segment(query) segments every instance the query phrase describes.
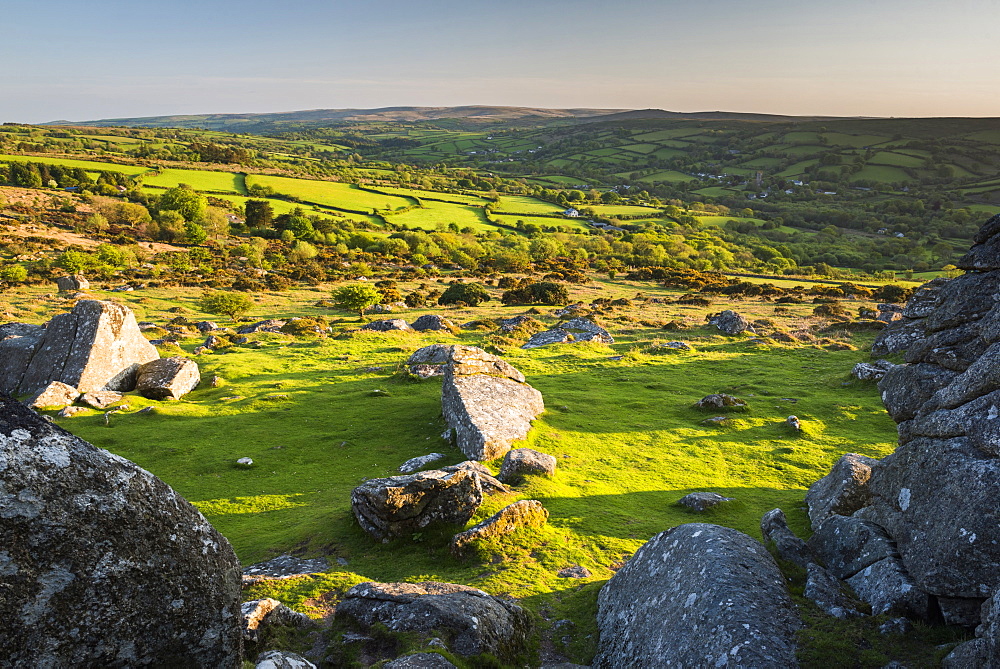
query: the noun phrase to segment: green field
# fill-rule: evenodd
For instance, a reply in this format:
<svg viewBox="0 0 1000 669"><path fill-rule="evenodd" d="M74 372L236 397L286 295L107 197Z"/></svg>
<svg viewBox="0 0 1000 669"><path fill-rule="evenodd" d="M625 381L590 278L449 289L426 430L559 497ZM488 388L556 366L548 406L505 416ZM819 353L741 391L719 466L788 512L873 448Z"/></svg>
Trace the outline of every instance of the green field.
<svg viewBox="0 0 1000 669"><path fill-rule="evenodd" d="M137 166L103 162L62 158L54 158L34 156L6 155L0 155L0 161L7 162L29 162L52 165L58 165L73 168L80 168L92 172L98 172L105 171L122 173L131 176L144 173L149 171L148 167Z"/></svg>
<svg viewBox="0 0 1000 669"><path fill-rule="evenodd" d="M397 195L403 197L411 197L421 199L429 198L463 204L484 206L492 201L485 198L461 194L401 188L392 187L376 186L376 190L392 195Z"/></svg>
<svg viewBox="0 0 1000 669"><path fill-rule="evenodd" d="M861 180L869 180L887 183L913 181L913 178L908 175L904 170L898 167L875 165L868 164L858 172L851 176L850 181L855 182Z"/></svg>
<svg viewBox="0 0 1000 669"><path fill-rule="evenodd" d="M650 183L661 181L674 183L690 181L697 178L674 170L667 170L654 173L640 178L639 181Z"/></svg>
<svg viewBox="0 0 1000 669"><path fill-rule="evenodd" d="M432 201L424 201L422 207L414 209L398 214L387 214L386 218L392 223L406 225L412 228L419 228L430 230L446 227L453 223L461 229L471 226L477 233L496 228L486 220L484 211L477 207Z"/></svg>
<svg viewBox="0 0 1000 669"><path fill-rule="evenodd" d="M875 154L868 162L872 164L904 167L919 168L924 164L924 160L917 157L895 152L882 151Z"/></svg>
<svg viewBox="0 0 1000 669"><path fill-rule="evenodd" d="M143 177L143 184L150 186L157 186L167 188L172 188L184 183L199 191L214 191L246 195L243 176L239 174L228 172L176 169L166 169L159 172L151 172Z"/></svg>
<svg viewBox="0 0 1000 669"><path fill-rule="evenodd" d="M404 198L388 195L383 195L362 190L353 185L335 182L308 180L274 176L251 175L246 178L248 187L253 185L270 186L275 192L300 198L305 201L337 208L360 210L393 210L411 206L413 203Z"/></svg>
<svg viewBox="0 0 1000 669"><path fill-rule="evenodd" d="M587 205L587 207L594 210L598 215L607 217L626 216L637 216L641 215L654 217L660 214L660 210L651 207L627 205Z"/></svg>
<svg viewBox="0 0 1000 669"><path fill-rule="evenodd" d="M556 213L561 214L565 209L558 205L533 198L525 196L502 195L495 209L499 212L510 213L539 214L537 213Z"/></svg>
<svg viewBox="0 0 1000 669"><path fill-rule="evenodd" d="M526 224L533 224L543 228L558 226L566 227L570 229L587 230L592 229L585 221L578 218L570 218L562 217L558 218L550 217L541 217L526 215L504 215L492 214L491 217L510 227L516 227L517 221L522 221Z"/></svg>

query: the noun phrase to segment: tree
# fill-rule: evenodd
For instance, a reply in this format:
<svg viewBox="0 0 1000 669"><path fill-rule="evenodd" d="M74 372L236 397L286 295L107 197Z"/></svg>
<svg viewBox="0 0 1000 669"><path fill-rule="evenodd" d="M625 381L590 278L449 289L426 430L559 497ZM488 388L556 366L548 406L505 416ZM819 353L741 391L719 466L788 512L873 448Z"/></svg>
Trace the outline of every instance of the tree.
<svg viewBox="0 0 1000 669"><path fill-rule="evenodd" d="M268 228L272 226L274 215L271 204L262 200L247 200L245 204L245 217L247 225L252 228Z"/></svg>
<svg viewBox="0 0 1000 669"><path fill-rule="evenodd" d="M207 199L185 184L181 184L177 187L169 189L162 194L158 201L158 208L162 211L177 211L187 221L199 220L205 213L207 206Z"/></svg>
<svg viewBox="0 0 1000 669"><path fill-rule="evenodd" d="M189 243L197 245L205 242L208 235L204 228L199 224L192 222L187 222L184 226L184 234L185 240Z"/></svg>
<svg viewBox="0 0 1000 669"><path fill-rule="evenodd" d="M332 292L332 297L335 304L342 309L359 312L359 318L364 319L364 310L381 302L383 296L375 287L365 283L361 283L342 287Z"/></svg>
<svg viewBox="0 0 1000 669"><path fill-rule="evenodd" d="M227 315L234 321L239 317L250 311L255 306L252 297L242 293L225 291L217 291L215 292L206 292L199 301L199 308L209 313Z"/></svg>
<svg viewBox="0 0 1000 669"><path fill-rule="evenodd" d="M0 268L0 279L9 283L22 283L27 280L28 275L25 267L19 264L12 264Z"/></svg>

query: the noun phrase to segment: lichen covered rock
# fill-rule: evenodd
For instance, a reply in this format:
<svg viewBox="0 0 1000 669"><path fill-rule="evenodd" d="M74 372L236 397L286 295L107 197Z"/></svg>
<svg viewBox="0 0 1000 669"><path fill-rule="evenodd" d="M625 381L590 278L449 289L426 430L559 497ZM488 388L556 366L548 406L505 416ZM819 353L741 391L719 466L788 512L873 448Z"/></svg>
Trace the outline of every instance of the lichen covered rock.
<svg viewBox="0 0 1000 669"><path fill-rule="evenodd" d="M0 658L11 666L42 667L97 666L188 666L239 667L242 646L239 609L240 591L240 563L228 542L190 504L160 480L130 462L96 447L43 420L17 401L0 397L0 600L0 610L7 612L0 641Z"/></svg>
<svg viewBox="0 0 1000 669"><path fill-rule="evenodd" d="M175 400L179 399L196 388L200 382L200 371L195 361L179 356L174 356L169 358L159 359L143 365L140 371L136 389L143 396L151 399L164 400Z"/></svg>
<svg viewBox="0 0 1000 669"><path fill-rule="evenodd" d="M482 539L493 538L508 534L522 528L539 527L545 524L548 518L548 512L538 500L521 500L505 507L489 518L467 530L456 535L451 539L450 548L453 555L461 556L469 544Z"/></svg>

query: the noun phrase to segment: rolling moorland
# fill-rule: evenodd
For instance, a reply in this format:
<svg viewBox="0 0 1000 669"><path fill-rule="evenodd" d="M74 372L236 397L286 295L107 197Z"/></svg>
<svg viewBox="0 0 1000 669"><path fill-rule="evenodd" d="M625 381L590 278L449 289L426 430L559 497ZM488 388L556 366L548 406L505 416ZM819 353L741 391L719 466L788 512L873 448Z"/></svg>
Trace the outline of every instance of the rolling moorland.
<svg viewBox="0 0 1000 669"><path fill-rule="evenodd" d="M761 514L780 507L800 537L811 533L803 505L804 491L846 451L881 458L895 449L896 432L874 385L849 375L855 363L869 359L878 302L901 303L926 279L961 274L953 265L984 220L1000 210L1000 119L898 119L666 118L634 112L589 116L579 113L544 116L534 113L401 119L373 113L350 119L269 118L219 130L200 120L129 120L130 127L0 125L1 320L41 324L85 297L117 301L133 310L163 354L196 359L206 383L176 403L127 395L128 409L110 416L89 409L55 422L153 472L194 503L231 542L244 566L285 553L331 560L327 573L254 585L244 597L270 596L321 621L348 587L363 581L446 581L514 597L531 612L540 630L526 664L591 661L597 648L596 599L600 588L649 537L678 523L711 521L758 537ZM544 395L546 408L523 445L557 457L554 477L530 477L510 494L487 497L470 526L517 499L539 499L551 515L546 526L483 542L464 560L451 556L447 543L456 528L436 528L382 545L360 530L350 509L351 490L365 479L393 475L408 458L441 451L452 465L466 458L443 438L439 379L415 379L403 366L409 354L432 342L470 344L504 356ZM879 634L885 616L833 620L803 596L804 570L781 563L806 628L799 635L801 665L881 667L893 659L912 667L935 665L968 630L920 624L906 637ZM440 314L461 327L439 332L370 332L332 293L348 285L372 285L391 314L364 319ZM591 342L520 349L531 333L564 320L559 309L577 303L615 338L612 344ZM267 317L302 324L205 348L193 322L213 319L229 329ZM335 662L371 664L424 641L402 638L366 649L346 646ZM738 394L750 407L717 424L693 404L707 394ZM754 322L756 335L725 336L705 317L732 308ZM221 291L252 297L245 309L228 314L209 311L203 296ZM716 492L735 500L698 514L676 503L694 491ZM86 275L92 288L81 295L56 294L53 280L67 273ZM315 632L301 632L262 643L302 652L316 643ZM525 327L501 333L496 319L530 315ZM328 621L318 634L331 641L345 630ZM585 567L583 579L559 576L566 567ZM680 340L692 348L679 354L663 344ZM801 433L784 424L789 413L800 417ZM458 666L480 666L473 661L447 653Z"/></svg>

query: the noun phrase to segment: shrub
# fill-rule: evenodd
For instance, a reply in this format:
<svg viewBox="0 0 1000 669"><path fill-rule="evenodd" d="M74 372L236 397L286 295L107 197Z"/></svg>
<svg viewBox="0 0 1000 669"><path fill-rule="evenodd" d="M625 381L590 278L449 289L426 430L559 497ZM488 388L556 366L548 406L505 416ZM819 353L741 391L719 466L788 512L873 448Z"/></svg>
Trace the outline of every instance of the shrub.
<svg viewBox="0 0 1000 669"><path fill-rule="evenodd" d="M462 302L469 306L474 307L482 303L491 300L490 295L484 286L478 283L456 283L448 287L442 295L438 298L438 303L443 305L450 304L455 304Z"/></svg>
<svg viewBox="0 0 1000 669"><path fill-rule="evenodd" d="M360 318L364 319L364 310L381 302L382 294L374 287L365 283L359 283L339 288L332 293L333 302L339 307L346 310L358 312Z"/></svg>
<svg viewBox="0 0 1000 669"><path fill-rule="evenodd" d="M505 292L501 299L504 304L537 304L556 305L569 303L569 297L565 286L552 282L533 282L529 280L522 280L518 285Z"/></svg>
<svg viewBox="0 0 1000 669"><path fill-rule="evenodd" d="M247 295L240 293L228 291L206 292L199 301L199 308L209 313L228 315L233 321L250 311L254 306L253 299Z"/></svg>
<svg viewBox="0 0 1000 669"><path fill-rule="evenodd" d="M10 283L22 283L26 281L28 276L26 268L19 264L12 264L0 268L0 280Z"/></svg>

